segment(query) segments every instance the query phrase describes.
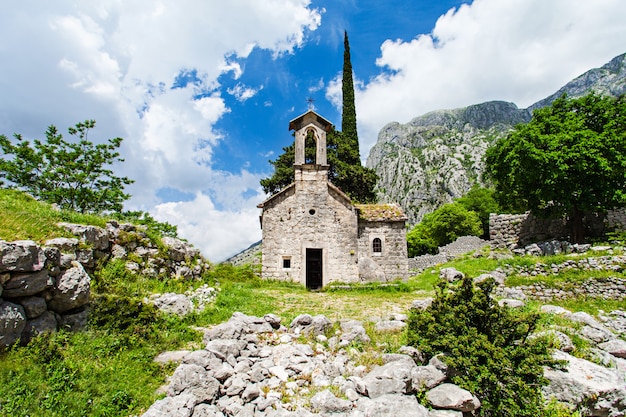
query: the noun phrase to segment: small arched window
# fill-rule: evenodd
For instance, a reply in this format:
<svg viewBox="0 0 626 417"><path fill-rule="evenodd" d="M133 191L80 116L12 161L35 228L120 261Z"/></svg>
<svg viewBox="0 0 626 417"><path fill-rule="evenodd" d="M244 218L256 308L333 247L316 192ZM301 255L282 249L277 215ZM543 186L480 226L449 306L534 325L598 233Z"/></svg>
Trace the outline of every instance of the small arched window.
<svg viewBox="0 0 626 417"><path fill-rule="evenodd" d="M307 130L305 141L305 164L317 164L317 138L314 129L310 128L311 129Z"/></svg>
<svg viewBox="0 0 626 417"><path fill-rule="evenodd" d="M372 242L372 249L374 253L381 253L382 251L382 242L380 238L374 238Z"/></svg>

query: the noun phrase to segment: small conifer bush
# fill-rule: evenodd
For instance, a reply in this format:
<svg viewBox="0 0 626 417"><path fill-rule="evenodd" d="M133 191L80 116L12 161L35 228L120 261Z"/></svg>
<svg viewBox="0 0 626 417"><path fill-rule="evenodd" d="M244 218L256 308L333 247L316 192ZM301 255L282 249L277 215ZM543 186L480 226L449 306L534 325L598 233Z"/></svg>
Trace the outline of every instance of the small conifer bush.
<svg viewBox="0 0 626 417"><path fill-rule="evenodd" d="M544 404L541 389L547 382L543 375L543 365L557 365L552 359L546 341L539 338L530 338L537 325L540 316L536 313L516 310L501 306L490 296L495 285L492 278L474 286L472 278L466 277L453 289L445 280L438 284L435 299L430 307L424 310L411 312L408 323L408 343L422 351L427 360L436 354L443 354L443 360L448 365L451 382L471 392L479 398L482 404L477 412L478 416L519 417L534 417L544 415Z"/></svg>

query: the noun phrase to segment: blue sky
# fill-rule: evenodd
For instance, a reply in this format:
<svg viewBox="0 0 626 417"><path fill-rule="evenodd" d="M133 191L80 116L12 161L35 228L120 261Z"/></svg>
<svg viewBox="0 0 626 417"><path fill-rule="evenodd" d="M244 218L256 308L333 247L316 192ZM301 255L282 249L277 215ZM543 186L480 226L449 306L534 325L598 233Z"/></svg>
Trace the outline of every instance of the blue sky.
<svg viewBox="0 0 626 417"><path fill-rule="evenodd" d="M404 123L431 110L459 107L495 99L511 101L523 108L550 94L586 70L603 65L614 56L626 52L626 3L622 0L477 0L473 1L347 0L136 0L129 2L102 0L33 0L4 5L0 19L0 134L20 133L29 138L40 138L51 123L63 131L81 120L95 119L98 125L89 137L96 142L119 136L125 138L120 150L126 162L115 167L117 173L134 179L126 209L147 211L159 219L178 225L180 235L196 245L211 260L220 261L261 238L256 205L265 199L258 180L272 174L268 159L275 159L292 140L287 122L307 110L306 98L311 97L319 114L341 127L341 81L344 30L348 30L354 73L361 156L365 160L383 125L395 121Z"/></svg>

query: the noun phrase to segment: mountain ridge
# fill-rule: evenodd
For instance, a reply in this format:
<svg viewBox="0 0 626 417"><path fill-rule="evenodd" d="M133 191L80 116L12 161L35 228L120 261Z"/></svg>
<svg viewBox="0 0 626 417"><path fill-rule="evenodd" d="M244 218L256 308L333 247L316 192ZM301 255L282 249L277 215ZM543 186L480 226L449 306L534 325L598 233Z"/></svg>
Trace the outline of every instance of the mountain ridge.
<svg viewBox="0 0 626 417"><path fill-rule="evenodd" d="M464 194L475 184L481 184L481 177L484 167L482 160L486 149L498 139L506 135L516 124L530 121L533 110L551 105L554 100L564 94L570 97L579 97L592 92L616 96L626 93L626 53L615 57L601 67L592 69L573 79L554 93L526 108L520 108L514 103L503 101L490 101L461 108L432 111L416 117L404 125L393 121L381 129L376 143L370 151L366 164L370 168L375 169L378 175L377 192L379 200L383 202L396 202L401 205L408 217L410 225L418 223L424 215Z"/></svg>

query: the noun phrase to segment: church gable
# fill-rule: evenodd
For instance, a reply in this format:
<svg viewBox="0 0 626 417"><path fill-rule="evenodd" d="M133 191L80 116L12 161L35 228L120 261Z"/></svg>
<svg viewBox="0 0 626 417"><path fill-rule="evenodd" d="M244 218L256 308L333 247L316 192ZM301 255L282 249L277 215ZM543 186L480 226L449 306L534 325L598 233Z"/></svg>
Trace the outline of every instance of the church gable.
<svg viewBox="0 0 626 417"><path fill-rule="evenodd" d="M332 124L314 112L310 111L289 122L289 128L295 130L295 144L294 183L258 205L262 210L261 219L263 235L262 276L266 278L299 282L310 288L320 288L332 282L358 282L363 275L360 271L360 262L376 269L377 277L386 280L406 277L407 261L398 263L394 253L398 238L403 237L405 216L399 208L388 205L376 205L354 206L349 197L337 187L328 181L328 168L326 157L326 133L332 129ZM305 156L306 140L315 140L316 156L314 161L306 161ZM406 241L399 257L406 257ZM370 248L373 243L376 254L370 255ZM395 261L395 268L388 267Z"/></svg>

